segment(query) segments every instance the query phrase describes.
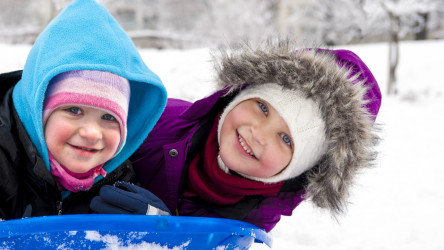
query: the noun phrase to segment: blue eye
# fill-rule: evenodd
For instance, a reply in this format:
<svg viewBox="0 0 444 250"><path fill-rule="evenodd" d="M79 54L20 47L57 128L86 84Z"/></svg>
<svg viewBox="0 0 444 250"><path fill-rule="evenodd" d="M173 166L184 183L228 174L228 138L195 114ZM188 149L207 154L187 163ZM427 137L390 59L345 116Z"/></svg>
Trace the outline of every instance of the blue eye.
<svg viewBox="0 0 444 250"><path fill-rule="evenodd" d="M268 109L266 105L260 102L258 102L259 106L266 116L267 114L268 116Z"/></svg>
<svg viewBox="0 0 444 250"><path fill-rule="evenodd" d="M82 111L80 108L76 107L71 107L64 109L69 112L74 114L79 115L83 112Z"/></svg>
<svg viewBox="0 0 444 250"><path fill-rule="evenodd" d="M109 114L104 114L102 117L102 119L110 121L116 121L116 118L113 116Z"/></svg>
<svg viewBox="0 0 444 250"><path fill-rule="evenodd" d="M281 137L284 142L285 143L289 145L290 147L291 145L291 139L288 135L284 134L281 134Z"/></svg>

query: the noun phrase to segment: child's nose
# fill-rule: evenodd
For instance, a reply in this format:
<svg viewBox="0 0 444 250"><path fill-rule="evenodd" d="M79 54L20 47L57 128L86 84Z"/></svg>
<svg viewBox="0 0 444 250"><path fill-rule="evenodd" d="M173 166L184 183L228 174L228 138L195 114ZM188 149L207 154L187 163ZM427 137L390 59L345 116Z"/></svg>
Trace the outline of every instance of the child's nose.
<svg viewBox="0 0 444 250"><path fill-rule="evenodd" d="M261 145L265 145L267 140L266 140L269 135L269 128L264 124L259 124L257 125L252 127L252 135L254 139L257 143Z"/></svg>
<svg viewBox="0 0 444 250"><path fill-rule="evenodd" d="M99 128L98 124L91 122L87 123L85 123L79 130L79 134L81 137L86 139L91 142L95 142L98 140L102 139L102 135L100 127Z"/></svg>

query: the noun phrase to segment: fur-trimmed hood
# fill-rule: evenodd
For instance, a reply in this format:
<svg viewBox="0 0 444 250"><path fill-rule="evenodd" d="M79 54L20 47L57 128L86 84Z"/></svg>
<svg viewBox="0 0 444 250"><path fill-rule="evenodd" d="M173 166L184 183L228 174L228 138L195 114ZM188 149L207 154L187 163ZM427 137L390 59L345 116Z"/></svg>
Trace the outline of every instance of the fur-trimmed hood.
<svg viewBox="0 0 444 250"><path fill-rule="evenodd" d="M234 48L218 55L216 66L218 74L218 84L220 89L228 89L230 93L234 93L246 85L258 85L271 82L276 83L289 90L294 89L303 93L306 98L310 98L318 104L325 123L325 131L328 144L326 153L315 167L307 171L307 181L305 198L310 199L319 207L328 209L335 214L343 212L346 206L349 190L359 170L371 166L376 156L375 146L379 140L374 122L381 103L381 94L375 78L362 60L351 51L343 50L309 49L298 49L287 41L280 41L253 48L247 45Z"/></svg>

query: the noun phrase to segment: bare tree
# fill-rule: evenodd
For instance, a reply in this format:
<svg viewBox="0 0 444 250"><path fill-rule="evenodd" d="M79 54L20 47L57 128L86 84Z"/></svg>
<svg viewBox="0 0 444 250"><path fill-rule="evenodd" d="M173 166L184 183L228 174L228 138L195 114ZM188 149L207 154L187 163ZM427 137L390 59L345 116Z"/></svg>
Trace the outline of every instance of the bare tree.
<svg viewBox="0 0 444 250"><path fill-rule="evenodd" d="M380 2L380 5L385 12L389 19L389 30L389 73L387 87L387 95L398 94L398 85L396 73L399 61L399 41L410 33L411 34L417 34L425 29L426 21L426 13L428 13L434 9L437 2L433 0L385 0Z"/></svg>
<svg viewBox="0 0 444 250"><path fill-rule="evenodd" d="M390 23L389 36L389 55L388 59L389 65L389 72L387 88L387 94L391 95L392 94L397 94L398 90L397 89L397 82L396 71L399 61L399 36L401 23L400 16L394 13L393 9L388 7L386 2L381 2L382 7L386 12L389 18Z"/></svg>

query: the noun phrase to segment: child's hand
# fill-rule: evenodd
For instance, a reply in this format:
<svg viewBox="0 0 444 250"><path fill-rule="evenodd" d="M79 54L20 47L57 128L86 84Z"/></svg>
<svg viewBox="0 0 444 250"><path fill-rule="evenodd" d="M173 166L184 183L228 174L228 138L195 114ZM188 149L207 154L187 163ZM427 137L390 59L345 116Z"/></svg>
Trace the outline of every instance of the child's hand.
<svg viewBox="0 0 444 250"><path fill-rule="evenodd" d="M114 184L114 186L106 185L101 188L99 196L93 197L90 207L94 212L104 214L132 214L155 215L171 215L170 211L162 201L150 191L126 182L119 181Z"/></svg>

